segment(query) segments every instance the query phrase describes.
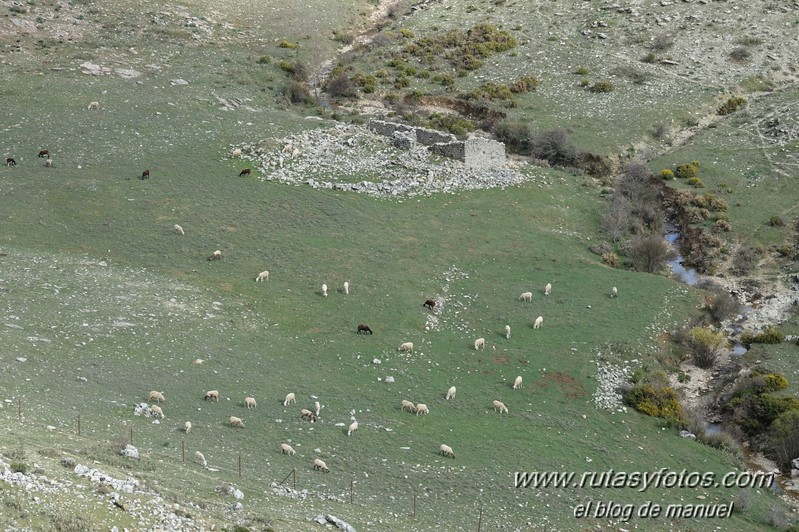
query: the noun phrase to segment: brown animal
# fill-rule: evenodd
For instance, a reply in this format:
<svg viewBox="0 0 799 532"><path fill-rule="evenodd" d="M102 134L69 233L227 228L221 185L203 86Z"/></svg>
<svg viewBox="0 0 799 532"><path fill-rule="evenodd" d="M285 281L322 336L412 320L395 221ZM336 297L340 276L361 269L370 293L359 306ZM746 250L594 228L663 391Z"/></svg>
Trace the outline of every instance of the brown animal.
<svg viewBox="0 0 799 532"><path fill-rule="evenodd" d="M373 334L373 332L368 325L364 324L359 324L357 328L357 333L360 334Z"/></svg>
<svg viewBox="0 0 799 532"><path fill-rule="evenodd" d="M17 163L16 162L14 158L10 158L10 157L6 159L6 162L7 166L16 166Z"/></svg>
<svg viewBox="0 0 799 532"><path fill-rule="evenodd" d="M428 308L431 310L433 310L436 305L436 303L435 301L431 299L427 299L423 304L423 306Z"/></svg>
<svg viewBox="0 0 799 532"><path fill-rule="evenodd" d="M150 177L150 173L149 169L147 169L143 171L141 177L142 180L147 179Z"/></svg>
<svg viewBox="0 0 799 532"><path fill-rule="evenodd" d="M49 157L49 150L45 150L47 149L43 150L40 150L38 154L38 157L42 158L45 157Z"/></svg>
<svg viewBox="0 0 799 532"><path fill-rule="evenodd" d="M251 173L251 169L249 168L245 168L240 172L239 177L246 175L250 175Z"/></svg>

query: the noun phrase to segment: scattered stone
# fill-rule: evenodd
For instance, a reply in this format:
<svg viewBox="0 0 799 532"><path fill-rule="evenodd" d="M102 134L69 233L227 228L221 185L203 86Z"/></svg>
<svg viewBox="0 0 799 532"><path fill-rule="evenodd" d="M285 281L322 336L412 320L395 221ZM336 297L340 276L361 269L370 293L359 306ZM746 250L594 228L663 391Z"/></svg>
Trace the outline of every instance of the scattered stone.
<svg viewBox="0 0 799 532"><path fill-rule="evenodd" d="M135 446L128 444L120 452L122 455L130 458L137 459L140 457L139 451Z"/></svg>
<svg viewBox="0 0 799 532"><path fill-rule="evenodd" d="M384 378L384 382L389 383L394 383L395 381L394 377L392 376L387 376Z"/></svg>

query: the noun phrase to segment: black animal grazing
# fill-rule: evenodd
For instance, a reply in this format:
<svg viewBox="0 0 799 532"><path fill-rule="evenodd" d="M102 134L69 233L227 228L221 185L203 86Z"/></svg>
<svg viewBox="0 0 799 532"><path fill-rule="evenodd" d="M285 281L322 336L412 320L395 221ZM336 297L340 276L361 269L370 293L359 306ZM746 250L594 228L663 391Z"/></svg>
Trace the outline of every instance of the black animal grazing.
<svg viewBox="0 0 799 532"><path fill-rule="evenodd" d="M38 154L38 157L42 158L45 157L49 157L49 150L45 149L44 150L40 150Z"/></svg>
<svg viewBox="0 0 799 532"><path fill-rule="evenodd" d="M239 177L246 175L250 175L251 173L251 169L249 168L245 168L240 172Z"/></svg>
<svg viewBox="0 0 799 532"><path fill-rule="evenodd" d="M16 166L17 163L16 162L14 158L10 158L10 157L6 159L6 162L7 166Z"/></svg>
<svg viewBox="0 0 799 532"><path fill-rule="evenodd" d="M357 333L360 334L373 334L373 332L368 325L364 324L359 324L357 328Z"/></svg>
<svg viewBox="0 0 799 532"><path fill-rule="evenodd" d="M150 177L150 173L149 169L147 169L143 171L141 177L142 180L147 179Z"/></svg>
<svg viewBox="0 0 799 532"><path fill-rule="evenodd" d="M436 303L435 301L431 299L427 299L423 304L423 306L428 308L432 310L436 305Z"/></svg>

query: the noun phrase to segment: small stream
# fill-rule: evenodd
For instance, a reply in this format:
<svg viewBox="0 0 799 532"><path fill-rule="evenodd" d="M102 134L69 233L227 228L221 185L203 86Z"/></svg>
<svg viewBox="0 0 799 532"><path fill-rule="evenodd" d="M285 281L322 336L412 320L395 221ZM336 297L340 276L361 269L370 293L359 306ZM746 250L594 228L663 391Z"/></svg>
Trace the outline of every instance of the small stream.
<svg viewBox="0 0 799 532"><path fill-rule="evenodd" d="M698 272L693 268L686 268L684 265L684 259L680 252L680 234L675 226L668 224L666 232L664 236L665 240L671 244L677 252L676 258L667 262L670 268L677 279L691 286L695 286L698 281Z"/></svg>

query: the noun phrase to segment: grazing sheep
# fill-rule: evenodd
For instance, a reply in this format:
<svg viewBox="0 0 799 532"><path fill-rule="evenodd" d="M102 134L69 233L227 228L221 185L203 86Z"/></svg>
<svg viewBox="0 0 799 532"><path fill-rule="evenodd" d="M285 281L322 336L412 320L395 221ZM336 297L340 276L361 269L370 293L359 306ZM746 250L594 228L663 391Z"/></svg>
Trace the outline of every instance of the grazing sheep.
<svg viewBox="0 0 799 532"><path fill-rule="evenodd" d="M326 284L322 284L322 295L325 297L327 297L327 286Z"/></svg>
<svg viewBox="0 0 799 532"><path fill-rule="evenodd" d="M222 256L221 250L215 250L209 258L208 260L212 261L215 260L221 260Z"/></svg>
<svg viewBox="0 0 799 532"><path fill-rule="evenodd" d="M522 384L522 376L517 376L514 381L512 388L515 389L521 388Z"/></svg>
<svg viewBox="0 0 799 532"><path fill-rule="evenodd" d="M187 435L189 433L192 427L192 425L190 421L186 421L184 424L184 431Z"/></svg>
<svg viewBox="0 0 799 532"><path fill-rule="evenodd" d="M454 460L455 456L455 455L453 451L448 445L442 444L440 446L439 454L443 455L444 456L451 456Z"/></svg>
<svg viewBox="0 0 799 532"><path fill-rule="evenodd" d="M245 426L242 419L234 416L230 416L229 421L229 425L237 427L244 428Z"/></svg>
<svg viewBox="0 0 799 532"><path fill-rule="evenodd" d="M435 301L431 299L427 299L423 304L423 307L426 307L430 309L431 310L433 310L436 305L436 303Z"/></svg>
<svg viewBox="0 0 799 532"><path fill-rule="evenodd" d="M156 417L164 418L165 417L163 412L161 408L157 405L153 405L149 407L151 411L155 416Z"/></svg>
<svg viewBox="0 0 799 532"><path fill-rule="evenodd" d="M38 154L38 157L42 158L49 157L49 150L45 149L41 150L40 150Z"/></svg>
<svg viewBox="0 0 799 532"><path fill-rule="evenodd" d="M204 400L211 400L217 402L219 401L219 391L217 390L209 390L211 391L207 391L204 397Z"/></svg>
<svg viewBox="0 0 799 532"><path fill-rule="evenodd" d="M14 158L8 157L10 158L6 158L6 162L7 166L16 166L17 164Z"/></svg>
<svg viewBox="0 0 799 532"><path fill-rule="evenodd" d="M616 286L612 287L610 294L610 298L616 298L618 291Z"/></svg>
<svg viewBox="0 0 799 532"><path fill-rule="evenodd" d="M422 403L420 403L416 405L416 414L417 416L423 413L425 415L429 414L429 410L427 405Z"/></svg>
<svg viewBox="0 0 799 532"><path fill-rule="evenodd" d="M317 400L314 404L315 410L315 415L318 417L320 413L321 407L320 403Z"/></svg>
<svg viewBox="0 0 799 532"><path fill-rule="evenodd" d="M292 153L294 149L293 145L289 143L283 146L281 153L286 154L290 154Z"/></svg>
<svg viewBox="0 0 799 532"><path fill-rule="evenodd" d="M245 397L244 402L244 404L248 409L257 407L257 404L255 398L251 397Z"/></svg>
<svg viewBox="0 0 799 532"><path fill-rule="evenodd" d="M239 177L252 174L251 173L251 168L245 168L240 172Z"/></svg>
<svg viewBox="0 0 799 532"><path fill-rule="evenodd" d="M307 420L313 423L315 422L317 418L315 414L309 410L305 409L301 409L301 419L306 420Z"/></svg>
<svg viewBox="0 0 799 532"><path fill-rule="evenodd" d="M538 316L535 321L533 325L533 326L534 329L538 329L542 326L543 322L543 318L542 316Z"/></svg>
<svg viewBox="0 0 799 532"><path fill-rule="evenodd" d="M294 149L293 149L291 153L291 157L292 159L297 158L300 154L300 150L296 148Z"/></svg>
<svg viewBox="0 0 799 532"><path fill-rule="evenodd" d="M143 179L147 179L150 177L150 173L149 169L145 169L142 173L140 179L145 180Z"/></svg>
<svg viewBox="0 0 799 532"><path fill-rule="evenodd" d="M474 342L474 346L475 350L484 349L485 349L485 339L481 337L481 338L476 339Z"/></svg>
<svg viewBox="0 0 799 532"><path fill-rule="evenodd" d="M325 462L317 458L318 459L314 459L313 466L313 470L320 470L326 473L329 473L329 469L325 463Z"/></svg>
<svg viewBox="0 0 799 532"><path fill-rule="evenodd" d="M501 413L508 413L508 410L504 403L501 402L501 401L495 400L493 402L493 407L495 411L499 411Z"/></svg>
<svg viewBox="0 0 799 532"><path fill-rule="evenodd" d="M53 165L53 161L51 158L47 158L45 162L45 167L52 167Z"/></svg>
<svg viewBox="0 0 799 532"><path fill-rule="evenodd" d="M532 292L524 292L519 296L519 300L524 301L532 301Z"/></svg>
<svg viewBox="0 0 799 532"><path fill-rule="evenodd" d="M445 399L447 400L452 399L455 397L456 391L456 387L452 385L447 392Z"/></svg>
<svg viewBox="0 0 799 532"><path fill-rule="evenodd" d="M207 467L207 462L204 456L200 451L196 451L195 454L195 459L203 465L203 467Z"/></svg>
<svg viewBox="0 0 799 532"><path fill-rule="evenodd" d="M413 352L414 347L412 342L404 342L399 346L398 351L404 351Z"/></svg>
<svg viewBox="0 0 799 532"><path fill-rule="evenodd" d="M282 454L287 454L291 456L295 455L295 451L291 445L284 443L280 445L281 453Z"/></svg>
<svg viewBox="0 0 799 532"><path fill-rule="evenodd" d="M548 283L545 287L544 291L544 295L548 296L551 295L551 291L552 287L551 283Z"/></svg>
<svg viewBox="0 0 799 532"><path fill-rule="evenodd" d="M238 157L240 157L242 153L242 151L240 148L236 148L231 152L231 156L235 158Z"/></svg>
<svg viewBox="0 0 799 532"><path fill-rule="evenodd" d="M89 103L87 107L87 110L98 110L100 109L100 105L98 101L93 101Z"/></svg>
<svg viewBox="0 0 799 532"><path fill-rule="evenodd" d="M506 325L504 331L505 329L505 335L506 339L510 339L511 333L511 329L509 325Z"/></svg>
<svg viewBox="0 0 799 532"><path fill-rule="evenodd" d="M345 295L348 295L349 293L349 285L348 281L345 281L343 285L343 287Z"/></svg>
<svg viewBox="0 0 799 532"><path fill-rule="evenodd" d="M357 334L373 334L373 332L368 325L364 324L359 324L357 328Z"/></svg>
<svg viewBox="0 0 799 532"><path fill-rule="evenodd" d="M165 402L165 398L162 392L154 391L150 391L148 395L148 397L147 402L155 400L159 402Z"/></svg>
<svg viewBox="0 0 799 532"><path fill-rule="evenodd" d="M185 234L184 229L178 224L174 224L174 232L179 235L184 236Z"/></svg>
<svg viewBox="0 0 799 532"><path fill-rule="evenodd" d="M416 408L415 404L411 402L406 400L402 400L401 403L401 411L406 411L406 410L412 413L416 412Z"/></svg>
<svg viewBox="0 0 799 532"><path fill-rule="evenodd" d="M353 422L349 425L348 429L347 436L349 436L357 430L359 425L358 424L357 420L353 420Z"/></svg>
<svg viewBox="0 0 799 532"><path fill-rule="evenodd" d="M269 279L269 271L265 270L261 272L260 272L254 281L259 282L268 281Z"/></svg>
<svg viewBox="0 0 799 532"><path fill-rule="evenodd" d="M295 399L295 394L293 393L288 393L285 398L283 405L286 406L289 404L293 404L296 402Z"/></svg>

